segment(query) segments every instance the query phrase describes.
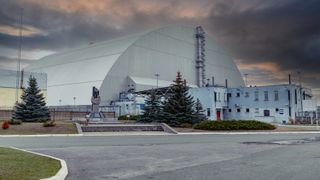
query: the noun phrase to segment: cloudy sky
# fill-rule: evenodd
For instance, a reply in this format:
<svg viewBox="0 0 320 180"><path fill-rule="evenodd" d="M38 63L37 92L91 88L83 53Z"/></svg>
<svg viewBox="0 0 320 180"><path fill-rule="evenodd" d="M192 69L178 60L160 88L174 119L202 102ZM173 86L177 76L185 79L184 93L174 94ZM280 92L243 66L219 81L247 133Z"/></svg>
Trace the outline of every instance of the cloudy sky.
<svg viewBox="0 0 320 180"><path fill-rule="evenodd" d="M235 60L242 74L248 74L248 83L254 85L282 83L287 82L287 74L291 73L297 83L297 72L301 72L303 84L311 87L320 93L320 0L200 0L60 0L0 0L0 68L14 68L17 56L18 42L18 34L20 8L23 8L23 23L22 64L25 65L32 61L52 53L62 51L94 42L106 40L172 24L191 25L189 26L202 25L209 34L226 49Z"/></svg>

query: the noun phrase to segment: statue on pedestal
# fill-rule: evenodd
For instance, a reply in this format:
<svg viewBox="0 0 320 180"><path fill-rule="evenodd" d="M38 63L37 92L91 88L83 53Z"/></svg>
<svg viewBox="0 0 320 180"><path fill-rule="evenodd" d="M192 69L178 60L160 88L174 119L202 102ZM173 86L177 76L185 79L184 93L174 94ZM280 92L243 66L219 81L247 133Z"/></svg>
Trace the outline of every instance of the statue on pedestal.
<svg viewBox="0 0 320 180"><path fill-rule="evenodd" d="M93 87L92 91L91 104L92 102L91 112L87 121L103 121L104 117L105 118L103 113L99 111L99 107L101 100L100 96L99 95L99 90L95 87Z"/></svg>
<svg viewBox="0 0 320 180"><path fill-rule="evenodd" d="M92 95L91 100L92 106L91 111L94 112L99 112L99 107L101 100L100 96L99 95L99 90L95 87L93 87L92 91Z"/></svg>

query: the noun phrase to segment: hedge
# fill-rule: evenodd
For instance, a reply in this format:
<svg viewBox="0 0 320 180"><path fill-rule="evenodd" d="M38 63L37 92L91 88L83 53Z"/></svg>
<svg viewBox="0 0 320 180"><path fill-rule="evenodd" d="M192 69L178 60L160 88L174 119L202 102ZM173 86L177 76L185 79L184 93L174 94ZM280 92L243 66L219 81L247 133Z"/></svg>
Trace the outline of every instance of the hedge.
<svg viewBox="0 0 320 180"><path fill-rule="evenodd" d="M272 130L276 128L274 125L263 122L258 121L254 120L225 120L221 121L203 121L193 126L194 129L209 130Z"/></svg>
<svg viewBox="0 0 320 180"><path fill-rule="evenodd" d="M136 121L141 117L138 115L132 115L126 116L128 115L121 115L123 116L119 116L118 119L119 120L131 120Z"/></svg>

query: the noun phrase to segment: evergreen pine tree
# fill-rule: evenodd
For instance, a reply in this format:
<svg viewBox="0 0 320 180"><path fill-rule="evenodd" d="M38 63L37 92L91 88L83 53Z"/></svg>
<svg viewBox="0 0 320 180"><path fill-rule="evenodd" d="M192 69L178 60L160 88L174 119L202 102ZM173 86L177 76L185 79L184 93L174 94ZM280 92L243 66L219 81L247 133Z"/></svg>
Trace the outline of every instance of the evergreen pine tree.
<svg viewBox="0 0 320 180"><path fill-rule="evenodd" d="M159 114L161 110L160 97L157 95L155 90L152 90L150 94L146 100L145 103L144 113L141 117L139 121L142 122L160 122L160 119Z"/></svg>
<svg viewBox="0 0 320 180"><path fill-rule="evenodd" d="M195 118L193 124L198 123L201 121L206 119L206 116L204 115L205 109L204 111L201 103L199 99L197 99L195 103Z"/></svg>
<svg viewBox="0 0 320 180"><path fill-rule="evenodd" d="M188 94L188 88L185 80L182 80L182 76L180 72L178 72L176 78L173 85L171 85L171 91L172 93L164 103L163 106L163 110L162 115L164 123L165 122L172 126L179 126L183 124L193 124L194 120L195 120L194 101L192 96Z"/></svg>
<svg viewBox="0 0 320 180"><path fill-rule="evenodd" d="M30 76L28 83L28 87L27 88L23 90L23 95L22 93L21 98L22 102L16 104L14 110L12 118L14 120L20 120L28 122L41 121L49 120L50 118L50 113L48 107L46 107L45 99L42 93L41 93L37 83L36 78Z"/></svg>

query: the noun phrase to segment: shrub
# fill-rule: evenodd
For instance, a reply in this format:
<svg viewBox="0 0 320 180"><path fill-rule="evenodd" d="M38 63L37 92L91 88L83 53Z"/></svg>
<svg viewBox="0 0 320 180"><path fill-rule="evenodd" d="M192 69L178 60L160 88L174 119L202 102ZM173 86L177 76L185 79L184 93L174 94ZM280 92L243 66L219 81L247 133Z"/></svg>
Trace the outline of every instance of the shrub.
<svg viewBox="0 0 320 180"><path fill-rule="evenodd" d="M131 120L135 121L139 120L140 116L138 115L121 115L123 116L119 116L118 119L119 120Z"/></svg>
<svg viewBox="0 0 320 180"><path fill-rule="evenodd" d="M8 129L9 127L9 123L6 119L5 121L3 121L2 125L2 129Z"/></svg>
<svg viewBox="0 0 320 180"><path fill-rule="evenodd" d="M187 128L192 128L193 125L189 123L183 123L178 127Z"/></svg>
<svg viewBox="0 0 320 180"><path fill-rule="evenodd" d="M22 121L20 120L10 120L9 123L11 125L21 125L22 123Z"/></svg>
<svg viewBox="0 0 320 180"><path fill-rule="evenodd" d="M195 129L210 130L272 130L276 128L274 125L263 122L252 120L225 120L223 121L204 121L195 125L194 127Z"/></svg>
<svg viewBox="0 0 320 180"><path fill-rule="evenodd" d="M54 127L56 125L54 120L51 120L43 123L43 127Z"/></svg>

